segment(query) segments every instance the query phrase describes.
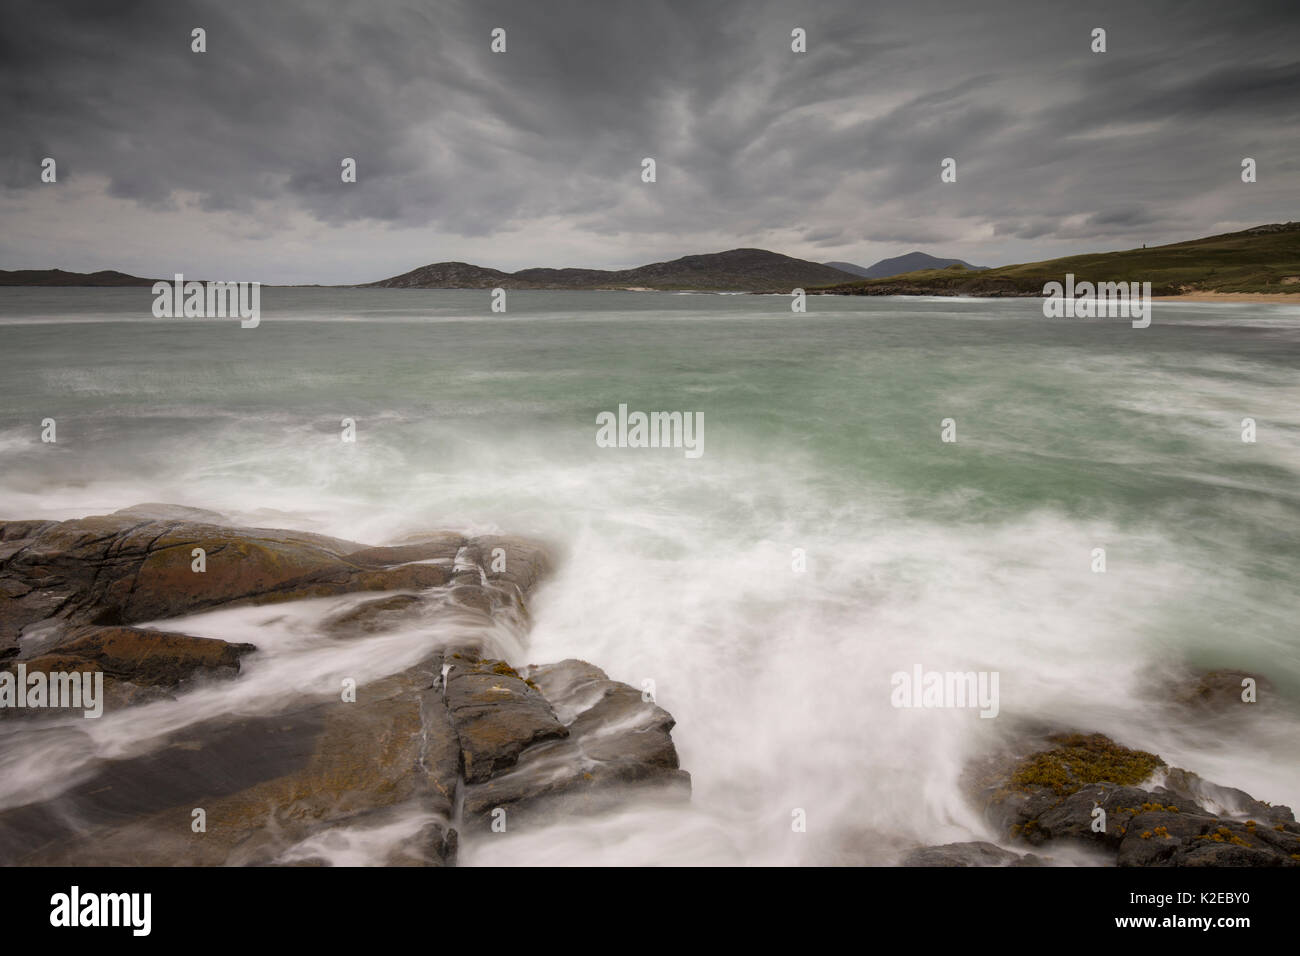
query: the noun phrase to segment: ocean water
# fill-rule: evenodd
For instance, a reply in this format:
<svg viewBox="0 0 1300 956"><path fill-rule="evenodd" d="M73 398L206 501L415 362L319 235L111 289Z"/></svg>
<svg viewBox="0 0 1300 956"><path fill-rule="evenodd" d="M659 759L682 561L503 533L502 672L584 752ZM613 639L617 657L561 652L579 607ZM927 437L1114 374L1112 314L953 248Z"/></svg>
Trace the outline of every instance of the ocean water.
<svg viewBox="0 0 1300 956"><path fill-rule="evenodd" d="M0 517L63 519L159 500L221 511L238 523L312 530L374 544L430 528L525 534L555 543L563 561L531 601L535 624L519 663L582 657L636 687L651 679L695 788L689 807L636 806L604 818L567 821L540 833L465 841L462 863L891 863L908 845L995 838L961 793L962 768L1034 724L1101 732L1272 803L1300 804L1300 306L1156 303L1152 327L1135 331L1126 320L1044 319L1039 300L810 298L808 314L791 314L787 297L620 293L510 292L508 313L491 314L487 291L263 289L261 326L245 330L235 320L153 320L149 289L0 289ZM304 661L323 674L336 664L299 629L278 636L258 609L196 617L191 632L259 643L234 690L106 717L48 761L10 735L1 740L0 808L58 792L81 765L154 746L168 731L226 706L268 709L301 692ZM1256 717L1229 725L1193 724L1169 704L1168 683L1193 669L1239 667L1271 683ZM998 672L1000 713L892 707L891 675L913 669ZM703 451L597 447L596 416L618 409L703 413ZM301 851L345 863L372 862L419 827L417 821L336 836ZM381 673L406 665L427 637L397 634L346 665ZM42 419L57 420L57 443L40 442ZM342 418L356 421L356 443L340 441ZM941 442L942 420L955 420L956 442ZM1257 441L1241 441L1245 417L1256 420ZM1106 572L1092 571L1097 547L1106 549Z"/></svg>

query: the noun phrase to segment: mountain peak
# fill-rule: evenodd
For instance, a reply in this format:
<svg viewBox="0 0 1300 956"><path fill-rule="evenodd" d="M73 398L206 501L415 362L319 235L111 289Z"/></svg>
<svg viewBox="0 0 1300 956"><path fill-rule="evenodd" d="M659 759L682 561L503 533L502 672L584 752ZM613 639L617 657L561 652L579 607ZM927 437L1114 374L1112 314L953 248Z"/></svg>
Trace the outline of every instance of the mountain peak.
<svg viewBox="0 0 1300 956"><path fill-rule="evenodd" d="M918 250L904 255L881 260L869 267L865 267L845 262L832 262L824 264L863 278L884 278L915 271L930 269L944 269L954 265L977 271L987 268L973 265L960 259L934 257Z"/></svg>

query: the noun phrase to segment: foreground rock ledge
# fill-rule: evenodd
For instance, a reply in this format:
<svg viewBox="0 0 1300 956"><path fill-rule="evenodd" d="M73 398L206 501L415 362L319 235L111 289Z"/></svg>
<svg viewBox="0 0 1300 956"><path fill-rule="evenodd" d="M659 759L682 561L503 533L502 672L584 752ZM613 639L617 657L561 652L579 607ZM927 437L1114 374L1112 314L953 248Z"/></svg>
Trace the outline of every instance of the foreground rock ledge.
<svg viewBox="0 0 1300 956"><path fill-rule="evenodd" d="M107 718L116 710L180 696L192 687L235 678L255 646L136 626L201 611L372 591L388 593L355 604L321 624L328 640L359 641L396 629L455 619L457 645L431 640L428 655L410 668L357 688L356 701L306 696L274 715L225 717L187 726L146 755L99 762L60 796L0 811L0 864L152 865L319 864L332 837L389 825L409 834L384 861L395 866L453 864L461 838L494 838L504 819L507 832L543 824L558 816L601 811L637 795L688 800L691 780L677 761L670 714L586 661L514 667L499 652L502 632L523 639L528 629L527 596L551 565L544 547L519 538L434 532L381 548L302 532L225 527L219 515L170 505L143 505L103 516L60 522L0 521L0 671L101 671L105 678ZM0 711L4 732L21 735L77 731L66 713ZM191 812L198 806L206 812L207 832L193 833ZM192 571L194 548L205 551L206 571Z"/></svg>
<svg viewBox="0 0 1300 956"><path fill-rule="evenodd" d="M1097 853L1105 860L1124 867L1300 867L1300 829L1290 808L1261 802L1244 791L1211 783L1192 772L1169 766L1158 755L1126 747L1101 734L1063 733L1049 735L1039 748L1024 756L997 756L972 772L972 795L992 828L1010 844L1031 847L1035 853L1018 852L986 843L961 843L917 848L900 860L906 866L1008 866L1043 865L1054 848L1081 848Z"/></svg>

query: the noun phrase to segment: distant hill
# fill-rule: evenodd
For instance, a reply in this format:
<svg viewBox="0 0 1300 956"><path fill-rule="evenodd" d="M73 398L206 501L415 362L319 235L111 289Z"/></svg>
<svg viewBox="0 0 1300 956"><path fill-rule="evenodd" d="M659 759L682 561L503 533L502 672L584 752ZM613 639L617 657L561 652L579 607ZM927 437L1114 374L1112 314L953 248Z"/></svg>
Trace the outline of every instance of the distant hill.
<svg viewBox="0 0 1300 956"><path fill-rule="evenodd" d="M920 270L942 269L952 265L960 265L967 269L978 271L988 267L975 266L960 259L943 258L935 257L919 251L915 251L904 255L880 260L871 266L866 267L844 262L826 262L825 265L866 278L884 278Z"/></svg>
<svg viewBox="0 0 1300 956"><path fill-rule="evenodd" d="M869 268L851 263L838 261L830 261L822 264L860 277L869 277Z"/></svg>
<svg viewBox="0 0 1300 956"><path fill-rule="evenodd" d="M91 273L66 272L58 269L50 270L28 270L8 271L0 270L0 286L79 286L102 287L137 286L151 286L156 280L137 277L114 271L107 270Z"/></svg>
<svg viewBox="0 0 1300 956"><path fill-rule="evenodd" d="M1237 232L1159 246L1104 253L1094 253L974 271L958 266L917 271L886 278L858 280L817 289L824 293L870 295L918 295L1039 296L1047 281L1063 281L1066 273L1073 273L1078 281L1105 282L1151 281L1154 295L1175 295L1194 292L1300 293L1300 221L1265 225Z"/></svg>
<svg viewBox="0 0 1300 956"><path fill-rule="evenodd" d="M495 288L511 278L511 274L462 262L442 262L424 266L398 276L366 284L361 287L404 288L458 288L462 289Z"/></svg>
<svg viewBox="0 0 1300 956"><path fill-rule="evenodd" d="M835 268L759 249L745 248L713 254L688 256L667 262L658 262L627 270L560 269L532 268L509 273L459 262L434 263L391 278L363 285L374 288L413 288L600 289L640 288L661 290L740 291L770 291L841 283L853 276Z"/></svg>
<svg viewBox="0 0 1300 956"><path fill-rule="evenodd" d="M1300 221L1257 226L1243 231L1147 248L1087 254L986 269L917 252L876 263L867 270L849 263L816 263L760 249L742 248L714 254L689 256L625 270L531 268L511 273L460 262L433 263L362 287L448 289L630 289L771 292L787 292L796 287L827 294L908 295L1039 296L1047 281L1061 281L1072 272L1078 281L1150 281L1156 296L1195 292L1300 293ZM0 286L151 286L155 280L112 271L78 273L55 270L0 271ZM927 268L875 278L858 277L853 271L889 270L921 259L931 264Z"/></svg>

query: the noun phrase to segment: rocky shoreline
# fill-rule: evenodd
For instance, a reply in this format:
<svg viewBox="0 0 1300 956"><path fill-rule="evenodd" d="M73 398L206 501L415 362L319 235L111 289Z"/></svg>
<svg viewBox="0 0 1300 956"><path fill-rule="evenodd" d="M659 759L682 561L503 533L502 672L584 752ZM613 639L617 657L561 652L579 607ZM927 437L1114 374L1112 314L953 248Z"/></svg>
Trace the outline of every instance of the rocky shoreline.
<svg viewBox="0 0 1300 956"><path fill-rule="evenodd" d="M427 653L415 665L341 692L308 687L292 704L273 713L227 714L188 725L144 753L99 760L57 796L0 810L0 864L183 865L321 863L311 847L361 828L420 827L383 861L392 865L452 865L463 837L490 838L563 815L602 811L628 798L689 800L690 784L670 737L674 718L636 690L582 660L515 667L501 650L528 631L527 597L552 564L545 547L520 538L434 532L381 548L293 531L226 527L218 514L166 505L143 505L109 515L61 522L0 522L0 671L35 673L86 671L104 674L105 717L152 704L171 706L189 691L236 677L258 647L139 625L201 612L382 591L323 621L321 632L330 642L368 641L396 629L453 621L456 641L430 639ZM21 734L83 734L67 711L6 709L2 729ZM204 829L193 827L196 809L203 810Z"/></svg>
<svg viewBox="0 0 1300 956"><path fill-rule="evenodd" d="M0 865L318 865L329 860L328 846L387 828L400 833L381 861L388 865L454 865L461 843L615 808L631 798L679 803L690 798L691 783L672 742L673 717L641 692L580 659L524 666L529 596L554 563L545 546L520 538L431 531L380 548L309 533L229 526L215 513L166 505L145 505L75 521L0 521L0 675L101 674L106 719L184 707L188 695L221 690L260 659L257 643L198 636L167 623L198 613L240 608L327 606L310 628L325 647L385 648L391 634L418 635L418 660L341 688L307 675L285 706L244 711L233 705L180 722L146 746L87 761L56 793L0 804ZM916 847L898 859L905 866L1047 866L1080 861L1122 866L1300 866L1300 827L1293 814L1100 735L1057 729L1023 732L1014 747L969 766L963 788L998 840ZM0 742L29 741L55 754L86 739L85 720L66 710L0 707ZM1221 670L1170 687L1169 699L1190 717L1233 721L1243 674Z"/></svg>

